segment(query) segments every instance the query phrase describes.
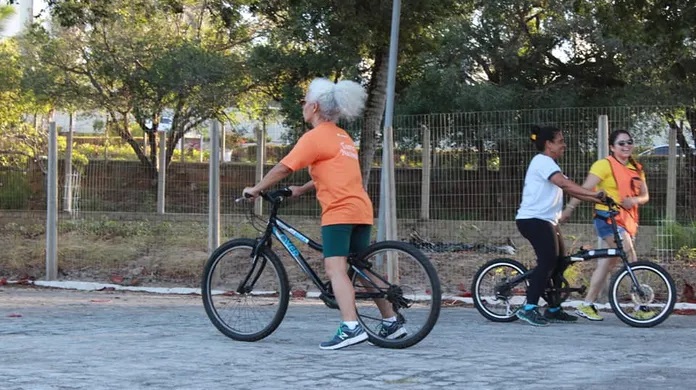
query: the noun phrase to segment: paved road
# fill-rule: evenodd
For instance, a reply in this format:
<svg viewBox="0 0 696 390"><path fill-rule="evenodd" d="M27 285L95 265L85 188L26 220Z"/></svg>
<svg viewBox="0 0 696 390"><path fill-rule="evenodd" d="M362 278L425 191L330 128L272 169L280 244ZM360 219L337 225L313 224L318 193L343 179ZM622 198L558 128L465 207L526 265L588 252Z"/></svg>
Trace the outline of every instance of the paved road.
<svg viewBox="0 0 696 390"><path fill-rule="evenodd" d="M293 302L282 325L269 338L253 343L236 342L225 337L210 325L198 296L166 296L128 292L87 292L9 287L0 287L0 389L326 389L330 388L417 389L461 388L468 389L678 389L695 388L696 316L673 316L660 326L650 329L630 328L612 316L600 323L584 323L536 328L520 323L500 324L487 321L471 308L445 308L434 331L420 344L405 350L380 349L365 343L338 351L320 351L317 344L331 336L337 324L337 313L316 303Z"/></svg>

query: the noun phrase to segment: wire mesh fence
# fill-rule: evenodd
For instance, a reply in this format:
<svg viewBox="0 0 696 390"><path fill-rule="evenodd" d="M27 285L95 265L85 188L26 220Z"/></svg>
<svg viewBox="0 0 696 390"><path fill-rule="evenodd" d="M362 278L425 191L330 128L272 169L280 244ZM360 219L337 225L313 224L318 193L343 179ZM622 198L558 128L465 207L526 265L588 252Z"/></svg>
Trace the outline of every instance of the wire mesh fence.
<svg viewBox="0 0 696 390"><path fill-rule="evenodd" d="M516 256L531 261L531 252L515 228L514 221L527 165L536 152L529 138L530 128L536 124L554 124L563 130L568 148L559 163L567 176L581 184L598 155L598 116L608 115L609 130L626 129L632 132L640 149L650 149L655 135L667 133L668 125L663 118L666 112L679 112L679 107L601 107L527 110L400 116L394 117L396 204L400 239L422 243L425 249L446 248L479 253L478 261L510 252L509 248L516 249ZM148 277L155 284L195 279L206 257L209 169L208 162L174 161L166 169L165 214L157 214L157 172L135 161L99 159L76 169L80 172L72 176L72 212L59 217L59 247L62 278L106 277L115 273ZM649 203L641 208L641 230L637 247L640 255L669 259L684 240L675 239L673 223L664 223L668 194L667 156L642 156L638 159L645 167L651 198ZM256 157L253 146L230 151L233 155L245 158L221 164L220 207L222 218L222 239L256 234L244 224L243 210L234 200L255 181ZM23 172L0 172L0 207L5 210L45 211L45 177L39 165L32 165ZM689 155L677 156L677 225L693 228L696 217L696 197L693 192L696 176L696 161ZM312 195L288 201L280 213L295 225L318 238L319 205ZM566 238L576 245L596 243L591 225L591 206L585 205L577 209L572 223L564 228ZM378 216L380 182L381 148L377 149L367 188ZM288 146L268 146L264 166L266 172L289 150ZM305 170L293 174L278 185L301 184L310 179ZM40 264L41 236L35 236L36 246L28 256ZM344 126L358 140L362 124L358 121ZM88 246L81 232L105 242L97 248ZM4 231L21 222L21 218L10 219L4 211ZM67 193L61 167L60 198Z"/></svg>

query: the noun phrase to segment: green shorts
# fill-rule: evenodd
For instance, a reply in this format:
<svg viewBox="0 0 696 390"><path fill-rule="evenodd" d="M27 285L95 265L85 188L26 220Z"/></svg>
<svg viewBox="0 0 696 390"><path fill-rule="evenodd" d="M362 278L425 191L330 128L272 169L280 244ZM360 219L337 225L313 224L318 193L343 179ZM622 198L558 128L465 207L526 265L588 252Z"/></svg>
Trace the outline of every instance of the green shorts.
<svg viewBox="0 0 696 390"><path fill-rule="evenodd" d="M341 256L346 257L351 253L357 253L365 249L370 243L372 226L363 224L338 224L332 225L322 226L321 231L323 252L324 258L328 257Z"/></svg>

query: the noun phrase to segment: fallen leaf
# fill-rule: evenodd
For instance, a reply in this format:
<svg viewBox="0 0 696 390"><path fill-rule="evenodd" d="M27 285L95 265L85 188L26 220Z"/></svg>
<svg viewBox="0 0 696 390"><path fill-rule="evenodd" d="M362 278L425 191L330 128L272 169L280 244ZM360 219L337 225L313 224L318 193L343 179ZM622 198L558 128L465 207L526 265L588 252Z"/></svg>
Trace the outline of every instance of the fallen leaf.
<svg viewBox="0 0 696 390"><path fill-rule="evenodd" d="M111 275L110 280L112 283L117 284L122 284L124 280L123 276L122 276L115 274L113 275Z"/></svg>
<svg viewBox="0 0 696 390"><path fill-rule="evenodd" d="M471 292L467 291L463 291L459 293L458 296L463 297L472 297L472 296Z"/></svg>
<svg viewBox="0 0 696 390"><path fill-rule="evenodd" d="M307 294L308 293L304 290L297 289L292 291L291 296L294 298L305 298Z"/></svg>

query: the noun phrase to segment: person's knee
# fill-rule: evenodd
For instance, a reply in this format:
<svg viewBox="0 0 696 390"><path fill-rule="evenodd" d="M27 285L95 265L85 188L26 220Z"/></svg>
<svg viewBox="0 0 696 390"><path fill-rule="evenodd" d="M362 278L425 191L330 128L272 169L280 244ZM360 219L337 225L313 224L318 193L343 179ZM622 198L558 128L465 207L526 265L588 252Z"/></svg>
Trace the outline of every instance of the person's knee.
<svg viewBox="0 0 696 390"><path fill-rule="evenodd" d="M326 276L330 279L334 279L335 277L339 277L347 274L347 265L346 258L338 256L336 257L330 257L325 259L325 272Z"/></svg>

